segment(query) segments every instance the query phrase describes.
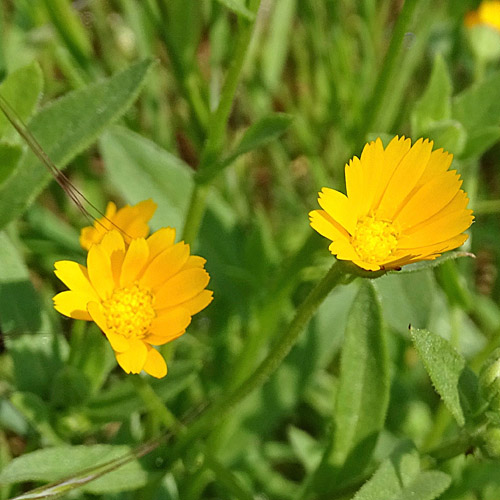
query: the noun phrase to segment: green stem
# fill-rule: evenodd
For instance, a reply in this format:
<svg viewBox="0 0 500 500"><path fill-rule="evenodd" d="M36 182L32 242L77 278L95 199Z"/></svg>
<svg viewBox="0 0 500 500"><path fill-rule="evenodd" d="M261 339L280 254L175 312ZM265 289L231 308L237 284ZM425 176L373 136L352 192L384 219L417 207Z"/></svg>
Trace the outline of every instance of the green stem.
<svg viewBox="0 0 500 500"><path fill-rule="evenodd" d="M184 242L192 245L196 239L203 216L205 211L206 201L209 191L209 185L203 185L195 184L191 197L186 217L182 238Z"/></svg>
<svg viewBox="0 0 500 500"><path fill-rule="evenodd" d="M493 214L500 213L500 200L485 200L483 201L476 201L474 208L475 215Z"/></svg>
<svg viewBox="0 0 500 500"><path fill-rule="evenodd" d="M259 365L240 385L217 401L190 425L186 433L181 436L169 455L174 458L180 455L194 440L207 431L226 414L243 400L251 393L263 385L278 367L298 340L300 334L320 305L334 287L342 283L346 276L345 268L342 262L337 260L325 276L310 293L306 299L299 307L294 318L278 339L267 356Z"/></svg>
<svg viewBox="0 0 500 500"><path fill-rule="evenodd" d="M201 157L199 172L209 167L217 161L223 147L227 126L235 95L252 36L254 23L244 19L240 19L240 30L231 64L226 77L218 106L209 119L208 136ZM208 185L203 185L196 183L192 193L184 230L183 240L192 244L198 233L205 207L208 190ZM250 10L256 13L260 4L260 0L251 0Z"/></svg>
<svg viewBox="0 0 500 500"><path fill-rule="evenodd" d="M390 44L381 67L373 93L366 106L366 114L364 122L364 126L360 135L363 140L374 125L375 125L389 85L393 78L399 53L402 45L403 40L419 0L405 0L402 9L395 26Z"/></svg>

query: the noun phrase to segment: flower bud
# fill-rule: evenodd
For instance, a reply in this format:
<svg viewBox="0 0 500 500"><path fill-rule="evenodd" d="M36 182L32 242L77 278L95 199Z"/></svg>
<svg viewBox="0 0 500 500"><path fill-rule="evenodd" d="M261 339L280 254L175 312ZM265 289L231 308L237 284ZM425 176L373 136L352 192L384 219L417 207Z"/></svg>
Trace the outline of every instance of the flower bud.
<svg viewBox="0 0 500 500"><path fill-rule="evenodd" d="M490 410L500 413L500 348L497 348L488 359L485 363L481 371L479 379L479 383L481 394L485 400L489 405Z"/></svg>
<svg viewBox="0 0 500 500"><path fill-rule="evenodd" d="M496 426L491 426L486 429L482 435L482 444L480 445L480 449L486 457L492 459L496 459L500 458L500 427Z"/></svg>

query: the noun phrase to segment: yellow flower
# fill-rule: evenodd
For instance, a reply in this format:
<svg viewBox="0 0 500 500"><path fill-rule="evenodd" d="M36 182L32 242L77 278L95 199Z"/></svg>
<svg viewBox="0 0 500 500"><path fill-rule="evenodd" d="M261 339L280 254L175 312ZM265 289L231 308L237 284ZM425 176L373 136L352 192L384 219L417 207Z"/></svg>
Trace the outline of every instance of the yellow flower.
<svg viewBox="0 0 500 500"><path fill-rule="evenodd" d="M159 352L151 346L162 345L182 335L190 323L192 316L207 306L212 300L212 291L205 290L210 278L204 267L205 259L190 255L189 245L182 242L174 244L176 230L164 227L147 238L135 238L127 245L122 234L116 230L108 231L99 243L92 245L87 255L87 268L73 261L60 261L55 263L55 273L70 289L54 296L54 307L62 314L75 319L94 321L106 335L115 353L116 359L126 373L138 373L142 370L159 379L167 374L167 365Z"/></svg>
<svg viewBox="0 0 500 500"><path fill-rule="evenodd" d="M500 32L500 1L496 0L484 1L479 6L478 10L470 12L466 15L465 22L466 26L471 27L480 24L482 24L490 26Z"/></svg>
<svg viewBox="0 0 500 500"><path fill-rule="evenodd" d="M441 149L432 152L433 142L420 139L411 147L411 140L396 136L385 149L380 138L364 147L361 158L354 157L345 167L347 196L333 189L325 188L319 194L319 204L323 209L310 212L310 223L315 230L332 241L329 249L338 259L351 261L365 270L393 269L417 261L434 259L444 252L458 247L466 241L467 235L463 234L473 221L472 210L467 209L468 199L466 193L460 189L462 182L455 170L448 170L453 156Z"/></svg>
<svg viewBox="0 0 500 500"><path fill-rule="evenodd" d="M80 244L85 250L89 250L92 245L101 241L106 233L110 230L119 228L123 233L129 243L131 239L138 238L145 238L149 233L148 222L151 218L156 210L157 204L150 199L140 202L133 206L127 205L119 210L113 202L108 203L104 217L95 220L93 226L86 227L81 230L80 239Z"/></svg>

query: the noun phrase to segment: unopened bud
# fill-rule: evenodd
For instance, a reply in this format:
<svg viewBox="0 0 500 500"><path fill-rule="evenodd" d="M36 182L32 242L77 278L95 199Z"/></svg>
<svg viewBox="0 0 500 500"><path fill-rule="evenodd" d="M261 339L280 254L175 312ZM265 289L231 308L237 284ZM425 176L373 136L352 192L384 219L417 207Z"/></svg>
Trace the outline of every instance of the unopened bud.
<svg viewBox="0 0 500 500"><path fill-rule="evenodd" d="M488 402L490 410L496 412L500 412L500 348L497 348L486 361L481 371L479 379L479 383L481 394L486 402Z"/></svg>

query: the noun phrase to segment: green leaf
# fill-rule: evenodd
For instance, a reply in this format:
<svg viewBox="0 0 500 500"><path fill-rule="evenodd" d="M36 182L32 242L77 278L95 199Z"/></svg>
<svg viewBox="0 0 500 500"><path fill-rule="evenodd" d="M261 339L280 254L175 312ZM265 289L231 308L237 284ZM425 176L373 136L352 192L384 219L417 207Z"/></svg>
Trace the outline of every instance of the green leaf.
<svg viewBox="0 0 500 500"><path fill-rule="evenodd" d="M340 373L334 413L334 423L335 427L332 445L325 451L322 461L315 473L312 486L316 492L329 493L335 488L347 485L355 477L362 473L371 458L379 433L383 428L389 400L389 370L386 337L382 322L380 305L372 284L369 280L363 280L348 316L340 365Z"/></svg>
<svg viewBox="0 0 500 500"><path fill-rule="evenodd" d="M349 314L341 357L339 384L334 417L336 429L332 458L332 463L337 466L341 466L352 452L362 444L363 461L367 463L373 450L377 434L383 427L389 399L389 371L386 338L382 322L380 305L372 284L366 280L361 286Z"/></svg>
<svg viewBox="0 0 500 500"><path fill-rule="evenodd" d="M81 487L83 491L94 494L100 494L132 490L142 487L147 483L147 473L141 466L138 460L134 459L99 477L99 466L113 460L117 460L117 465L121 464L121 459L131 452L131 448L127 446L98 445L84 446L61 446L38 450L14 459L0 472L0 484L8 484L27 481L39 481L48 482L57 481L72 475L75 475L65 483L67 490ZM82 471L93 468L92 473L84 473L83 481L80 477ZM89 482L93 477L97 478Z"/></svg>
<svg viewBox="0 0 500 500"><path fill-rule="evenodd" d="M154 143L126 129L118 127L114 127L103 135L100 144L110 180L128 202L134 204L142 200L151 198L158 204L158 208L152 220L152 226L157 228L168 226L180 229L183 225L193 185L192 170L181 160L159 147Z"/></svg>
<svg viewBox="0 0 500 500"><path fill-rule="evenodd" d="M428 471L420 472L419 456L412 444L405 442L400 445L391 455L388 459L384 460L371 479L358 491L352 500L409 500L434 500L449 487L451 480L450 476L440 471Z"/></svg>
<svg viewBox="0 0 500 500"><path fill-rule="evenodd" d="M460 385L462 380L470 378L466 368L466 361L451 345L448 341L437 335L426 330L415 329L411 328L411 335L413 342L437 392L438 392L446 406L460 426L464 426L465 422L464 412L462 408Z"/></svg>
<svg viewBox="0 0 500 500"><path fill-rule="evenodd" d="M435 59L429 82L425 91L421 98L415 106L411 117L413 134L417 136L421 136L423 132L427 132L430 125L434 122L450 119L451 113L451 104L452 86L446 65L442 57L439 54Z"/></svg>
<svg viewBox="0 0 500 500"><path fill-rule="evenodd" d="M30 392L16 392L11 395L10 400L12 404L26 419L37 431L46 443L52 445L58 445L62 444L62 439L57 436L50 423L49 407L42 398L35 394Z"/></svg>
<svg viewBox="0 0 500 500"><path fill-rule="evenodd" d="M488 126L490 127L485 127L477 131L471 132L467 142L465 148L460 155L461 158L467 158L479 156L500 140L500 126Z"/></svg>
<svg viewBox="0 0 500 500"><path fill-rule="evenodd" d="M473 85L454 98L452 104L452 117L463 125L468 135L469 139L462 156L466 157L475 155L479 155L483 152L494 142L500 123L500 72L497 71L477 84Z"/></svg>
<svg viewBox="0 0 500 500"><path fill-rule="evenodd" d="M36 61L9 74L6 78L0 85L0 93L17 114L23 121L27 120L33 112L43 89L43 76L39 65ZM0 110L0 136L2 136L9 130L14 132L5 115Z"/></svg>
<svg viewBox="0 0 500 500"><path fill-rule="evenodd" d="M29 278L29 272L19 251L5 232L0 231L0 327L5 332L17 331L22 332L35 332L41 330L42 320L42 307L38 296Z"/></svg>
<svg viewBox="0 0 500 500"><path fill-rule="evenodd" d="M467 142L467 134L462 124L455 120L443 120L429 125L425 131L425 135L434 141L435 148L441 148L455 155L460 155L463 151Z"/></svg>
<svg viewBox="0 0 500 500"><path fill-rule="evenodd" d="M29 123L29 129L55 164L62 168L73 158L92 143L97 138L104 128L123 114L136 97L144 82L147 74L152 64L152 60L146 60L131 66L108 79L70 93L41 110ZM22 159L17 169L0 187L0 228L21 214L48 183L51 178L50 174L30 150Z"/></svg>
<svg viewBox="0 0 500 500"><path fill-rule="evenodd" d="M206 182L211 179L218 173L232 163L235 159L241 155L249 152L265 145L276 139L284 133L290 125L292 121L292 116L284 113L275 113L275 114L265 117L253 124L247 129L239 143L231 154L218 163L214 164L212 168L208 168L199 172L196 178L201 182Z"/></svg>
<svg viewBox="0 0 500 500"><path fill-rule="evenodd" d="M266 82L266 86L271 92L275 92L282 81L282 75L289 51L289 47L295 27L294 22L297 9L297 0L282 0L274 3L272 15L269 21L269 28L266 33L265 45L266 49L262 53L262 67L261 72L263 80Z"/></svg>
<svg viewBox="0 0 500 500"><path fill-rule="evenodd" d="M255 14L247 8L244 4L242 0L216 0L221 4L236 14L245 18L250 21L253 21L255 18Z"/></svg>
<svg viewBox="0 0 500 500"><path fill-rule="evenodd" d="M250 126L243 136L240 142L231 155L232 160L233 159L240 155L258 148L274 140L283 134L291 124L292 120L292 116L284 113L277 113L263 118Z"/></svg>
<svg viewBox="0 0 500 500"><path fill-rule="evenodd" d="M0 185L9 177L16 167L22 154L22 150L20 146L12 144L6 143L0 143Z"/></svg>

